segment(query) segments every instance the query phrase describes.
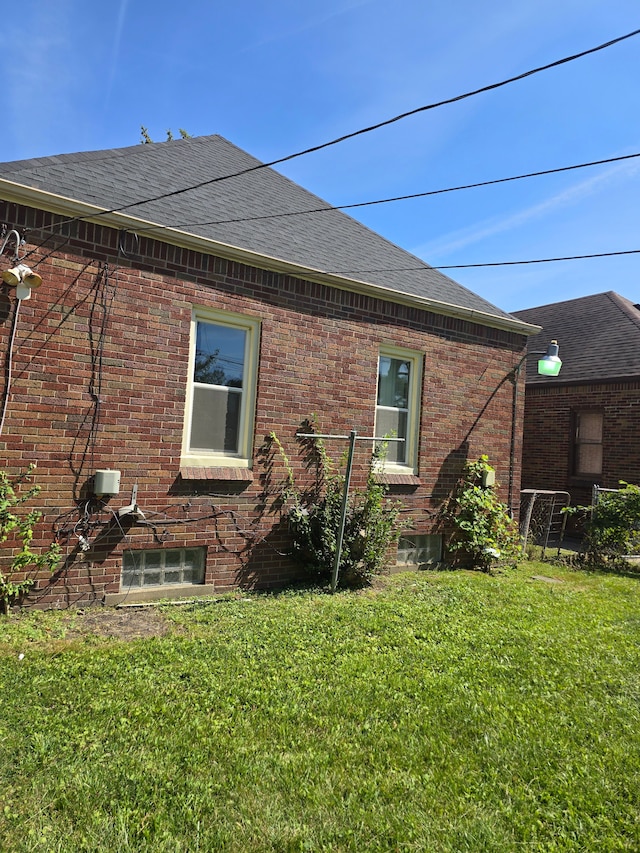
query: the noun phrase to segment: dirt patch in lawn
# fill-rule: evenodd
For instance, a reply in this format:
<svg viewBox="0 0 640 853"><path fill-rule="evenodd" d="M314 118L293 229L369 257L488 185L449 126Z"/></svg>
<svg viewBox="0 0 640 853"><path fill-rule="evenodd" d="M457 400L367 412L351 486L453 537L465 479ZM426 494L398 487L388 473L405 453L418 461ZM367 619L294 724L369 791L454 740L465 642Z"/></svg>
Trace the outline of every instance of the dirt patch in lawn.
<svg viewBox="0 0 640 853"><path fill-rule="evenodd" d="M84 610L75 611L69 618L69 626L66 632L66 639L73 639L90 635L123 640L165 636L173 626L162 613L152 608L115 609L111 608L92 608Z"/></svg>

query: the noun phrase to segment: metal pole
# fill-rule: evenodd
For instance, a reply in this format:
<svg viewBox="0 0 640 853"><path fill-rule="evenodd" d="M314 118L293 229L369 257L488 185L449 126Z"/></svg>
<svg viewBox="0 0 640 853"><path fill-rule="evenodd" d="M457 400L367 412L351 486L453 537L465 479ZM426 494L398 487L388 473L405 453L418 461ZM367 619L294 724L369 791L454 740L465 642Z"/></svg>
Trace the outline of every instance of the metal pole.
<svg viewBox="0 0 640 853"><path fill-rule="evenodd" d="M357 430L351 430L349 437L349 446L346 467L341 511L340 523L335 553L331 584L331 589L332 593L336 591L338 580L338 576L341 557L348 502L348 497L355 445L357 434Z"/></svg>

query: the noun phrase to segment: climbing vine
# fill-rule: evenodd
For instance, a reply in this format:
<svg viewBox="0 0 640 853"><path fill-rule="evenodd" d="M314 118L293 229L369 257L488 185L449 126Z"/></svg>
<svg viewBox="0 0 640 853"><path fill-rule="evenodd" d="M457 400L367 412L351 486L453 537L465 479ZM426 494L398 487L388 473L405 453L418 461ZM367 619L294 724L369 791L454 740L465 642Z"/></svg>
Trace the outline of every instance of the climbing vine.
<svg viewBox="0 0 640 853"><path fill-rule="evenodd" d="M0 612L7 614L10 606L25 596L34 584L37 573L44 568L53 571L60 561L60 546L54 542L44 551L37 554L31 548L35 527L43 513L34 509L23 511L26 503L38 495L40 491L39 485L24 486L36 466L32 464L24 472L13 478L0 469L0 546L8 542L7 554L3 558L0 570Z"/></svg>

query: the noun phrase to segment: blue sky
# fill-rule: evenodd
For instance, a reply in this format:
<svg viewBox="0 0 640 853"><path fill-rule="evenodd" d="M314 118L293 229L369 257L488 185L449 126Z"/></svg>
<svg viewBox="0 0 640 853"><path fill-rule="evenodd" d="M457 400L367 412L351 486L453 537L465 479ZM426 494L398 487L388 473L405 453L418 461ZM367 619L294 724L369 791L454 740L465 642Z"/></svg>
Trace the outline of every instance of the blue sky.
<svg viewBox="0 0 640 853"><path fill-rule="evenodd" d="M142 124L158 142L183 127L193 136L217 132L266 162L419 107L510 77L640 28L640 4L635 0L457 0L445 4L429 0L233 0L184 0L179 4L158 0L25 0L5 13L0 37L4 74L0 104L4 119L0 161L137 144ZM457 185L640 152L640 36L636 37L606 50L489 93L405 119L390 126L282 165L279 170L333 204L340 205ZM640 249L640 158L619 163L491 187L353 210L359 220L433 265L493 262ZM449 272L457 281L508 311L610 290L639 302L640 254L624 257Z"/></svg>

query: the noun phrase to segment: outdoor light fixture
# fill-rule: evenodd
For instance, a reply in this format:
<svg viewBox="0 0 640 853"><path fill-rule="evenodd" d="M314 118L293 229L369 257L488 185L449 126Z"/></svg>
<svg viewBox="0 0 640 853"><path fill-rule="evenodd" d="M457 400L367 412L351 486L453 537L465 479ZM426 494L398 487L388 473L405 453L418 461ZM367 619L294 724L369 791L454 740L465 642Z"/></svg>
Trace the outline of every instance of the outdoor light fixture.
<svg viewBox="0 0 640 853"><path fill-rule="evenodd" d="M20 263L19 251L23 241L17 230L12 229L5 236L0 247L0 256L3 254L9 240L13 238L15 241L15 250L13 258L13 262L15 266L2 273L2 279L5 284L16 287L16 295L19 300L30 298L32 289L39 287L42 283L42 279L40 275L32 271L30 267Z"/></svg>
<svg viewBox="0 0 640 853"><path fill-rule="evenodd" d="M538 360L538 375L555 377L559 375L562 366L562 362L558 356L559 348L557 340L552 340L547 349L546 353L542 358Z"/></svg>
<svg viewBox="0 0 640 853"><path fill-rule="evenodd" d="M38 288L42 283L42 279L40 275L34 272L27 266L23 264L18 265L2 273L2 278L5 283L11 286L17 286L16 295L18 299L26 299L30 298L32 288Z"/></svg>

